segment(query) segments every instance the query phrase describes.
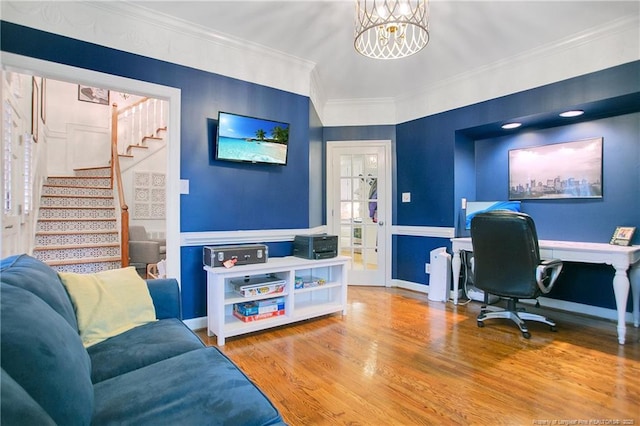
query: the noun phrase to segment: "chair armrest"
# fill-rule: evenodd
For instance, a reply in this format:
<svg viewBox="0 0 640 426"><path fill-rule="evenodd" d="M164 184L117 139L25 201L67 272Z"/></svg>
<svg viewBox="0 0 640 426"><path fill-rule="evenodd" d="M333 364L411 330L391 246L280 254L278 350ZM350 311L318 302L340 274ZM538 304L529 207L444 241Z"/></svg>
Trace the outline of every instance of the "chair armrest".
<svg viewBox="0 0 640 426"><path fill-rule="evenodd" d="M157 319L175 318L182 319L181 310L181 303L180 290L176 279L172 278L168 278L164 279L155 279L146 281L154 304Z"/></svg>
<svg viewBox="0 0 640 426"><path fill-rule="evenodd" d="M160 245L158 242L150 241L129 241L129 255L132 263L157 263L160 259Z"/></svg>
<svg viewBox="0 0 640 426"><path fill-rule="evenodd" d="M562 261L558 259L552 259L550 260L545 260L540 263L536 269L536 280L539 287L543 294L549 293L554 285L562 269L563 265Z"/></svg>

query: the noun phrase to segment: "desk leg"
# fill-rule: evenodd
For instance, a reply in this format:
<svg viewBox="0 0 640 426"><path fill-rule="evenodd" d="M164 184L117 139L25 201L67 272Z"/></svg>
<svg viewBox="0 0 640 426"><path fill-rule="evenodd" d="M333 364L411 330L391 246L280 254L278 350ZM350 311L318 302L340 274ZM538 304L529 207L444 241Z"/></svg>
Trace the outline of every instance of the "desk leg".
<svg viewBox="0 0 640 426"><path fill-rule="evenodd" d="M615 269L615 274L613 280L613 285L616 303L618 319L617 331L618 333L618 339L620 344L625 344L626 328L626 323L625 319L626 313L626 307L630 285L629 277L627 275L627 271L628 265L613 265Z"/></svg>
<svg viewBox="0 0 640 426"><path fill-rule="evenodd" d="M637 263L629 269L629 276L631 287L631 291L633 302L633 321L635 327L639 327L640 323L640 263Z"/></svg>
<svg viewBox="0 0 640 426"><path fill-rule="evenodd" d="M453 253L452 265L453 281L453 301L454 305L458 305L459 283L460 273L461 267L461 263L460 250L454 250Z"/></svg>

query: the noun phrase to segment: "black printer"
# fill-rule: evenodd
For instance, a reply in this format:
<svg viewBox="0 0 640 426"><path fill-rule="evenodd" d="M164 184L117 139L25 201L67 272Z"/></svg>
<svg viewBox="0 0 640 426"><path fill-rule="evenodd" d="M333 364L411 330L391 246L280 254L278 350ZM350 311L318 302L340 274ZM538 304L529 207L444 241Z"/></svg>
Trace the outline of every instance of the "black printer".
<svg viewBox="0 0 640 426"><path fill-rule="evenodd" d="M336 257L338 249L338 237L334 235L322 234L312 234L308 235L298 235L294 236L293 253L294 256L307 259L324 259Z"/></svg>

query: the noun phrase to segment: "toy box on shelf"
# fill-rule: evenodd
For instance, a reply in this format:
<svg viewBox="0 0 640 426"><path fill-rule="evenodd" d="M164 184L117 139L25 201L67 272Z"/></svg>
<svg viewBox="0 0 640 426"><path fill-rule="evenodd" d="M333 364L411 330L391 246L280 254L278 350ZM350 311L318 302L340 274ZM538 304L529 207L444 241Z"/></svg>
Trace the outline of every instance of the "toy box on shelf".
<svg viewBox="0 0 640 426"><path fill-rule="evenodd" d="M234 304L233 311L233 315L237 318L244 322L249 322L261 320L274 317L281 316L285 314L284 304L278 305L274 305L279 309L270 311L266 311L261 313L255 313L247 314L248 311L239 306L243 304ZM249 308L249 312L251 312L253 308Z"/></svg>
<svg viewBox="0 0 640 426"><path fill-rule="evenodd" d="M231 285L232 285L237 293L244 297L251 297L282 293L284 290L286 285L286 281L271 275L261 276L246 277L242 279L238 279L230 280Z"/></svg>
<svg viewBox="0 0 640 426"><path fill-rule="evenodd" d="M243 302L234 304L234 311L246 316L268 313L284 309L285 301L285 297L280 297L276 298L247 302Z"/></svg>
<svg viewBox="0 0 640 426"><path fill-rule="evenodd" d="M295 283L294 288L297 289L308 288L313 287L317 287L325 284L326 280L323 278L314 277L310 276L295 276Z"/></svg>

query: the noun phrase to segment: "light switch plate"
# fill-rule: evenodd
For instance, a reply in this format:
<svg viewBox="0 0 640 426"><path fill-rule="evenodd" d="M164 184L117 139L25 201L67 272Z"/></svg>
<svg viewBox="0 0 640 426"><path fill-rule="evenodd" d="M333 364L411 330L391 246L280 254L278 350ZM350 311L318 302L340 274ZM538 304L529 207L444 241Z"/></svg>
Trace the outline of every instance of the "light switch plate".
<svg viewBox="0 0 640 426"><path fill-rule="evenodd" d="M411 193L409 192L404 192L406 193L402 193L402 202L405 203L411 202Z"/></svg>
<svg viewBox="0 0 640 426"><path fill-rule="evenodd" d="M181 179L180 182L180 194L189 194L189 180L187 179Z"/></svg>

